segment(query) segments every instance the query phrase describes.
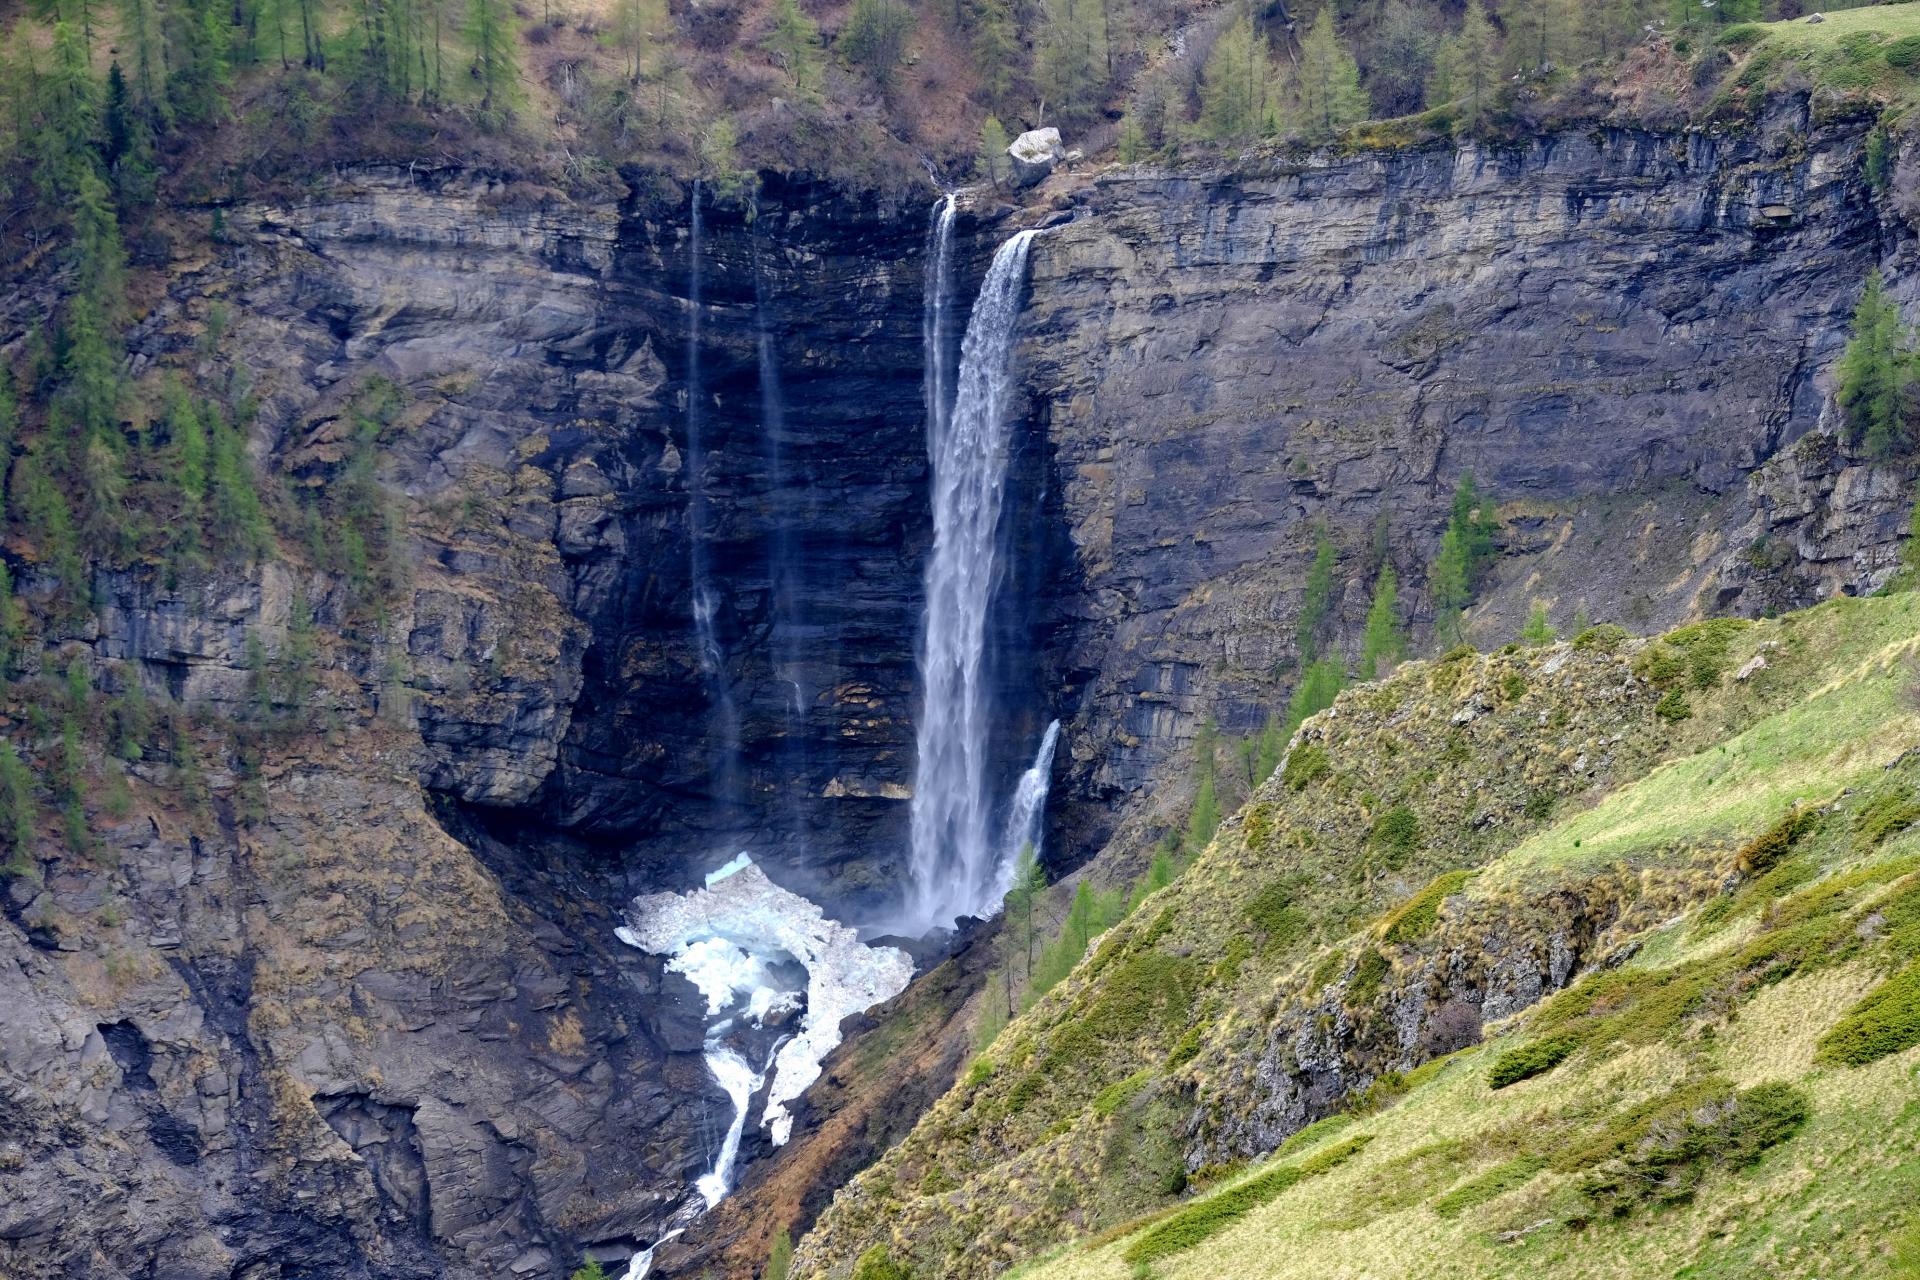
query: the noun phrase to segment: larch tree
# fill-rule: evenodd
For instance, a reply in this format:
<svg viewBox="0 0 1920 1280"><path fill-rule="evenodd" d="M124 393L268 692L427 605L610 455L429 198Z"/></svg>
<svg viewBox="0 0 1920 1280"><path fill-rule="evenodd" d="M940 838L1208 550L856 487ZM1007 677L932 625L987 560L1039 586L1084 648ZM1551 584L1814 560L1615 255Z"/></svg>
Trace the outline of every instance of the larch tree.
<svg viewBox="0 0 1920 1280"><path fill-rule="evenodd" d="M1300 60L1296 76L1296 118L1304 134L1317 139L1329 138L1342 129L1368 117L1367 99L1360 87L1358 65L1336 33L1332 4L1322 8L1301 44Z"/></svg>
<svg viewBox="0 0 1920 1280"><path fill-rule="evenodd" d="M1107 83L1099 50L1101 13L1098 0L1046 0L1036 56L1035 75L1039 88L1057 116L1068 121L1085 121L1097 115Z"/></svg>
<svg viewBox="0 0 1920 1280"><path fill-rule="evenodd" d="M1404 650L1404 639L1398 620L1398 589L1397 576L1390 562L1383 562L1377 578L1365 625L1359 675L1363 681L1373 680L1396 663Z"/></svg>
<svg viewBox="0 0 1920 1280"><path fill-rule="evenodd" d="M982 125L979 148L976 159L979 173L997 188L1009 164L1008 149L1011 141L1005 128L995 116L988 115Z"/></svg>
<svg viewBox="0 0 1920 1280"><path fill-rule="evenodd" d="M802 95L811 95L820 83L820 39L817 25L800 7L796 0L776 0L773 10L773 21L765 41L766 47Z"/></svg>
<svg viewBox="0 0 1920 1280"><path fill-rule="evenodd" d="M483 119L491 123L498 123L510 115L518 96L518 71L516 41L511 26L512 11L506 0L469 0L467 32L472 54L472 71L481 88L480 108Z"/></svg>
<svg viewBox="0 0 1920 1280"><path fill-rule="evenodd" d="M1217 141L1242 140L1256 136L1264 130L1267 98L1271 79L1271 65L1266 38L1255 29L1250 17L1243 10L1217 37L1204 65L1200 90L1200 111L1196 128L1201 136Z"/></svg>
<svg viewBox="0 0 1920 1280"><path fill-rule="evenodd" d="M1838 387L1837 399L1845 414L1848 437L1874 457L1885 458L1906 442L1906 400L1915 379L1915 358L1911 334L1901 322L1897 306L1886 293L1878 270L1868 274L1865 288L1852 316L1850 339L1837 367Z"/></svg>
<svg viewBox="0 0 1920 1280"><path fill-rule="evenodd" d="M1429 96L1432 101L1458 101L1462 107L1460 123L1469 130L1478 126L1497 86L1499 73L1499 42L1481 0L1469 0L1460 30L1444 42L1437 62L1434 90Z"/></svg>

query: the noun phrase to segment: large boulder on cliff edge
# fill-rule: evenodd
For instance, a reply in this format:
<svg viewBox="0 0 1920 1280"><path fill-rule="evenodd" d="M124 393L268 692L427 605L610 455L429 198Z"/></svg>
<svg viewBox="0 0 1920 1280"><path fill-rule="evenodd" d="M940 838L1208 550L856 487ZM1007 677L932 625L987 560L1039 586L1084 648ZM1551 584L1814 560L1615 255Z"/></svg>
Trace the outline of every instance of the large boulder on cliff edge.
<svg viewBox="0 0 1920 1280"><path fill-rule="evenodd" d="M1015 189L1023 189L1036 185L1047 177L1064 155L1058 128L1047 127L1028 131L1020 135L1007 149L1012 165L1011 182Z"/></svg>

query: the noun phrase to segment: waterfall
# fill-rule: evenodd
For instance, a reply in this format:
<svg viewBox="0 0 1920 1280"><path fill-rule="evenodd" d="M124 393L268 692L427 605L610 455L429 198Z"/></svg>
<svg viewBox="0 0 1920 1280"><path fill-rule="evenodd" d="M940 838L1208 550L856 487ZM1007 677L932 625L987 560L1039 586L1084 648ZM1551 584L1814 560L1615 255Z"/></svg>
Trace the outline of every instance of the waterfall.
<svg viewBox="0 0 1920 1280"><path fill-rule="evenodd" d="M761 1070L756 1072L737 1050L717 1040L709 1040L705 1046L705 1059L710 1072L733 1102L733 1116L711 1170L696 1181L696 1188L710 1210L731 1190L731 1175L746 1124L750 1101L762 1086L784 1039L774 1046Z"/></svg>
<svg viewBox="0 0 1920 1280"><path fill-rule="evenodd" d="M935 205L930 230L930 242L924 269L923 304L924 393L930 457L937 456L938 441L945 436L950 406L952 373L949 335L953 230L956 212L956 196L950 192Z"/></svg>
<svg viewBox="0 0 1920 1280"><path fill-rule="evenodd" d="M911 881L906 912L908 927L919 930L992 911L998 870L989 834L988 757L988 703L983 683L988 608L998 576L996 532L1002 506L1010 439L1007 405L1012 386L1011 355L1030 246L1036 231L1019 231L999 248L982 284L964 335L952 413L935 412L940 353L928 352L929 441L935 541L925 577L926 607L917 656L923 700L917 730L917 772L911 811ZM939 275L948 218L944 210L937 221L932 275ZM930 342L938 316L930 306L927 323Z"/></svg>
<svg viewBox="0 0 1920 1280"><path fill-rule="evenodd" d="M695 639L701 670L709 688L719 740L714 770L716 794L729 806L740 801L740 722L729 681L717 624L720 600L711 577L710 518L703 425L703 385L700 354L703 271L702 183L698 178L693 183L690 218L686 373L685 460L689 498L688 517L689 571Z"/></svg>
<svg viewBox="0 0 1920 1280"><path fill-rule="evenodd" d="M772 598L772 659L775 677L784 685L785 731L783 741L784 764L789 784L804 771L805 760L799 748L808 694L801 678L803 655L796 644L801 626L793 545L794 513L785 462L785 404L781 380L779 349L769 317L769 304L758 236L754 237L751 250L755 300L754 313L762 437L767 468L768 518L771 524L769 581Z"/></svg>
<svg viewBox="0 0 1920 1280"><path fill-rule="evenodd" d="M1032 765L1021 776L1016 786L1003 832L1000 848L1001 852L993 887L994 898L1003 898L1010 884L1013 869L1022 849L1030 845L1037 860L1041 850L1044 827L1044 812L1050 784L1051 770L1060 731L1060 721L1054 720L1048 726Z"/></svg>

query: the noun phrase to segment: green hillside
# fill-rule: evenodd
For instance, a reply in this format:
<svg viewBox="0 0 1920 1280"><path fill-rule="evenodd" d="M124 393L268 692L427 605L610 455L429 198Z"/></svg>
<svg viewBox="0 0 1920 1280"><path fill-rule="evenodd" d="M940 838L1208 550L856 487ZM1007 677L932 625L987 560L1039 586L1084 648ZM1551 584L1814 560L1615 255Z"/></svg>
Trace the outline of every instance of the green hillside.
<svg viewBox="0 0 1920 1280"><path fill-rule="evenodd" d="M794 1274L1023 1276L1890 1275L1917 1227L1907 1219L1920 1184L1920 755L1919 596L1833 602L1777 621L1702 623L1647 642L1597 628L1572 643L1412 664L1307 723L1278 772L1187 872L1098 942L1076 972L1007 1029L900 1147L844 1190L800 1249Z"/></svg>

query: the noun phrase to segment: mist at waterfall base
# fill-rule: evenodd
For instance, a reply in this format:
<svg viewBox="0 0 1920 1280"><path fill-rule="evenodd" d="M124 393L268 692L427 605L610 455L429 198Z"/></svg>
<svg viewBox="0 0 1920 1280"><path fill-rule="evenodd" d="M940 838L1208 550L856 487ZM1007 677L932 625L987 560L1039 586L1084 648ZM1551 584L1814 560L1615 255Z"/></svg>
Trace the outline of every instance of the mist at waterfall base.
<svg viewBox="0 0 1920 1280"><path fill-rule="evenodd" d="M921 701L916 726L917 769L911 804L910 882L897 931L915 936L967 916L986 917L998 907L1021 844L1007 844L1010 833L1024 842L1034 813L1045 800L1044 772L1016 833L993 830L994 800L989 772L993 713L986 686L989 614L1001 576L999 533L1011 445L1012 356L1034 229L1017 232L999 247L980 287L962 340L957 378L949 376L945 318L951 283L954 198L949 195L935 208L930 236L923 330L927 349L925 384L934 540L925 575L925 612L916 655ZM1058 727L1050 729L1041 750L1050 766Z"/></svg>

